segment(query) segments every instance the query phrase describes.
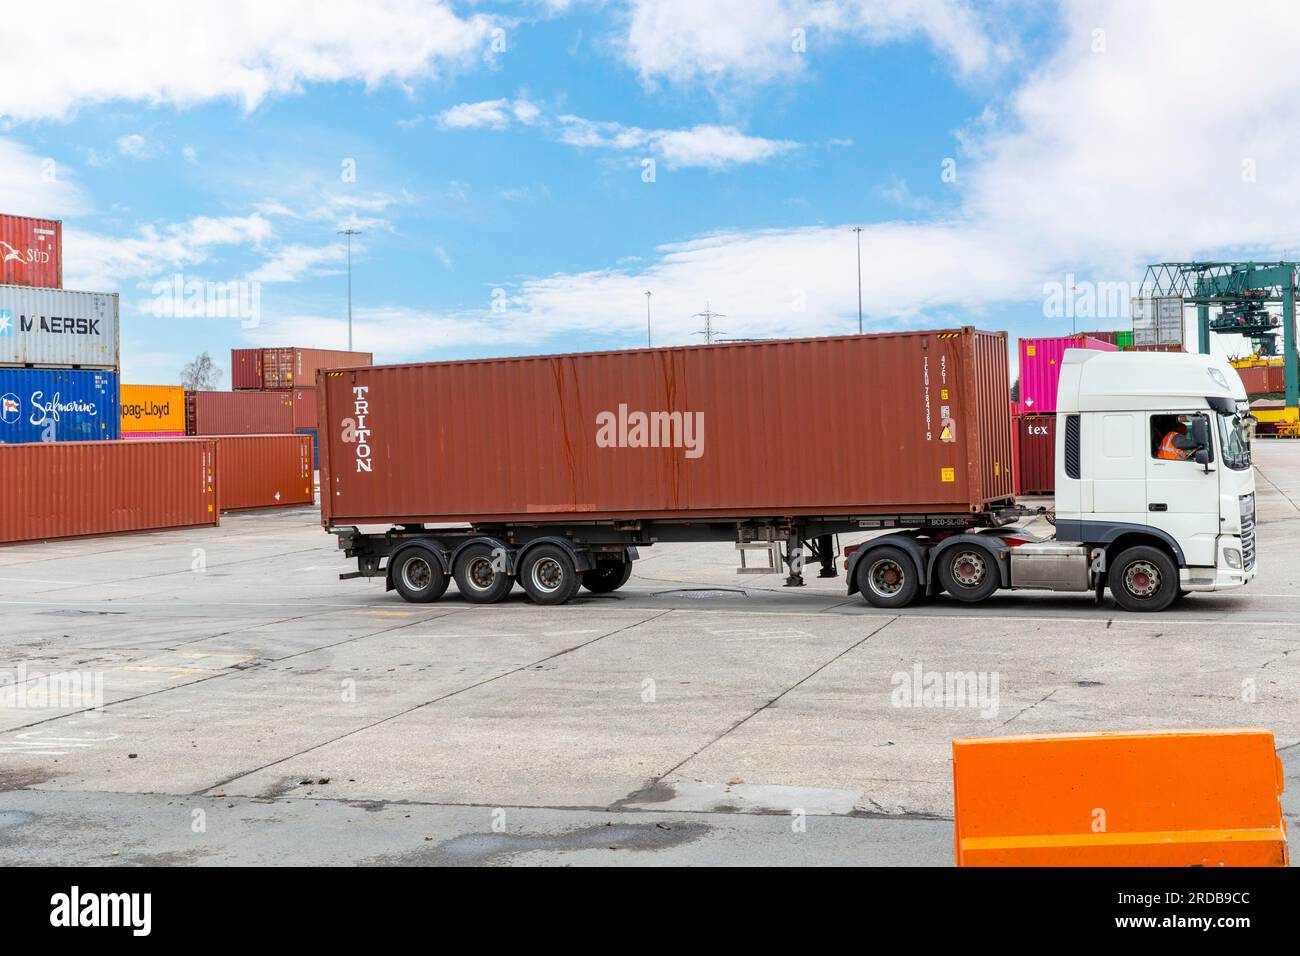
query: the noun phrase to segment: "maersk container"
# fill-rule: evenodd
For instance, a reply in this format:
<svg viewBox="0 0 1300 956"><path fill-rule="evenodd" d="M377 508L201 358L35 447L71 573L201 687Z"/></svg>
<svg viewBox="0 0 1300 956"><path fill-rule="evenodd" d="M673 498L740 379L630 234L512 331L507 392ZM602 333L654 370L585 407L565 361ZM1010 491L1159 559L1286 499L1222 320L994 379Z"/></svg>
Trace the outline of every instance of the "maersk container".
<svg viewBox="0 0 1300 956"><path fill-rule="evenodd" d="M0 443L15 444L43 441L87 441L116 439L120 436L119 382L115 371L0 367Z"/></svg>
<svg viewBox="0 0 1300 956"><path fill-rule="evenodd" d="M1118 351L1114 344L1081 334L1062 337L1025 339L1019 340L1019 398L1026 414L1047 414L1056 412L1057 393L1064 350L1071 348L1082 348L1103 351Z"/></svg>
<svg viewBox="0 0 1300 956"><path fill-rule="evenodd" d="M219 392L215 391L186 391L185 430L187 435L293 434L293 405L283 393L246 391Z"/></svg>
<svg viewBox="0 0 1300 956"><path fill-rule="evenodd" d="M0 507L0 543L219 524L215 484L215 442L198 440L134 441L43 443L0 447L0 487L13 506Z"/></svg>
<svg viewBox="0 0 1300 956"><path fill-rule="evenodd" d="M119 296L115 293L93 293L0 284L0 366L33 366L117 369L119 364Z"/></svg>
<svg viewBox="0 0 1300 956"><path fill-rule="evenodd" d="M0 284L58 289L62 287L62 226L61 221L0 214Z"/></svg>
<svg viewBox="0 0 1300 956"><path fill-rule="evenodd" d="M903 512L977 513L1013 497L1006 335L967 329L753 342L331 370L320 376L321 514L325 526L434 522L556 522L658 519L888 515ZM838 400L808 404L809 387L837 384Z"/></svg>

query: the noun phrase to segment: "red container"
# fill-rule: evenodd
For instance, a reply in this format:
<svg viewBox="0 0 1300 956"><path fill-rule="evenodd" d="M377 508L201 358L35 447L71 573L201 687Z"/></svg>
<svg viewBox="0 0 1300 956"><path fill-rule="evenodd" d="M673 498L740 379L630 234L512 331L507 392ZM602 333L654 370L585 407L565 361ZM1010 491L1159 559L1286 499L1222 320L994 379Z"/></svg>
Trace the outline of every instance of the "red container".
<svg viewBox="0 0 1300 956"><path fill-rule="evenodd" d="M308 435L226 435L216 437L216 484L220 510L227 511L305 504L313 504L315 500L312 437Z"/></svg>
<svg viewBox="0 0 1300 956"><path fill-rule="evenodd" d="M555 521L657 518L886 514L902 511L975 512L1012 496L1006 335L967 329L757 342L378 367L326 373L320 398L322 516L325 525L467 521ZM839 399L810 406L802 398L811 382L835 392ZM635 413L655 415L655 444Z"/></svg>
<svg viewBox="0 0 1300 956"><path fill-rule="evenodd" d="M1255 396L1277 393L1283 393L1285 389L1284 372L1284 367L1279 364L1275 365L1245 367L1237 369L1248 395Z"/></svg>
<svg viewBox="0 0 1300 956"><path fill-rule="evenodd" d="M1152 352L1184 352L1186 348L1177 344L1151 344L1149 345L1134 345L1127 351Z"/></svg>
<svg viewBox="0 0 1300 956"><path fill-rule="evenodd" d="M293 405L282 393L245 391L231 392L203 391L186 391L186 434L199 436L241 434L289 434L293 432Z"/></svg>
<svg viewBox="0 0 1300 956"><path fill-rule="evenodd" d="M0 446L0 482L11 504L0 509L0 543L219 524L214 478L216 446L212 441L134 441L48 442Z"/></svg>
<svg viewBox="0 0 1300 956"><path fill-rule="evenodd" d="M259 390L262 386L262 349L258 348L250 349L231 349L231 376L232 388L236 390Z"/></svg>
<svg viewBox="0 0 1300 956"><path fill-rule="evenodd" d="M291 390L285 393L292 405L294 430L307 429L316 429L318 420L317 397L317 391L315 387L306 388L300 387Z"/></svg>
<svg viewBox="0 0 1300 956"><path fill-rule="evenodd" d="M1027 495L1054 495L1055 475L1056 415L1022 415L1017 421L1017 481L1020 493Z"/></svg>
<svg viewBox="0 0 1300 956"><path fill-rule="evenodd" d="M316 383L316 372L321 369L364 366L373 365L373 354L368 352L355 352L319 349L289 348L268 348L263 350L262 361L262 387L266 389L290 389L296 386L313 387Z"/></svg>
<svg viewBox="0 0 1300 956"><path fill-rule="evenodd" d="M62 226L59 220L48 220L0 214L0 284L62 289Z"/></svg>
<svg viewBox="0 0 1300 956"><path fill-rule="evenodd" d="M1069 348L1086 348L1104 351L1118 351L1115 345L1082 334L1064 337L1028 339L1019 339L1019 397L1026 414L1047 414L1056 412L1057 392L1064 351Z"/></svg>
<svg viewBox="0 0 1300 956"><path fill-rule="evenodd" d="M1106 330L1102 331L1091 331L1080 333L1083 336L1113 345L1118 349L1119 345L1118 339L1119 335L1119 330Z"/></svg>

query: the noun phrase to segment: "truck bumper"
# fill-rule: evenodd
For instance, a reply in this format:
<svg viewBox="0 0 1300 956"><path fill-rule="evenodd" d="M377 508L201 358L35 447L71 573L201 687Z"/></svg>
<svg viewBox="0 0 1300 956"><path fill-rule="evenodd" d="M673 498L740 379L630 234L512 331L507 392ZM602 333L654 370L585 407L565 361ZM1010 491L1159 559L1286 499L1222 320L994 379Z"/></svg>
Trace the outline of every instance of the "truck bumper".
<svg viewBox="0 0 1300 956"><path fill-rule="evenodd" d="M1248 569L1240 566L1244 562L1241 537L1233 535L1221 535L1217 543L1215 567L1193 567L1180 569L1180 587L1187 591L1211 591L1226 590L1241 587L1253 580L1258 570L1257 559ZM1229 554L1234 552L1236 567L1232 567L1234 562L1229 560Z"/></svg>

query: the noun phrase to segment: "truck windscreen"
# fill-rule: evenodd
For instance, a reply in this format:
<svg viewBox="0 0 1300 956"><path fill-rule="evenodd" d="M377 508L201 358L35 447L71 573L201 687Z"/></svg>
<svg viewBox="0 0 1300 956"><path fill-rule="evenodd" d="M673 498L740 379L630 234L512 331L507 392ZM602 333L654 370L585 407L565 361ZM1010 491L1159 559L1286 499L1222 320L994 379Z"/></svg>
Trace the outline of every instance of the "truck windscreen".
<svg viewBox="0 0 1300 956"><path fill-rule="evenodd" d="M1250 467L1251 463L1249 440L1243 414L1224 414L1220 412L1215 414L1218 426L1223 463L1229 468L1235 470L1244 470Z"/></svg>

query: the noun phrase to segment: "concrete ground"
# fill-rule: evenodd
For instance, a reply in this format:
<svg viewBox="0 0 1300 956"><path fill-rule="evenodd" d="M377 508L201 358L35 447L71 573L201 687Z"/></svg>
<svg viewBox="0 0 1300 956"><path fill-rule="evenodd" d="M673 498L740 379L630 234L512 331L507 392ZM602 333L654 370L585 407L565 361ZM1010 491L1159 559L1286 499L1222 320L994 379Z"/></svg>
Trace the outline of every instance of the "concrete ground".
<svg viewBox="0 0 1300 956"><path fill-rule="evenodd" d="M518 590L501 606L471 606L451 592L434 606L408 606L376 581L336 579L348 566L310 508L226 516L220 528L0 548L0 684L17 678L23 691L0 705L0 864L402 864L949 864L952 854L950 741L955 737L1056 731L1258 725L1274 732L1288 778L1284 807L1294 833L1300 814L1300 442L1258 442L1260 576L1242 592L1194 596L1163 615L1133 616L1083 597L1011 592L973 609L942 598L904 612L879 612L844 594L843 577L786 590L778 577L737 576L731 545L676 545L647 549L624 590L555 608L532 607ZM960 707L902 699L917 673L980 674L983 693ZM59 688L45 678L56 671L71 677Z"/></svg>

